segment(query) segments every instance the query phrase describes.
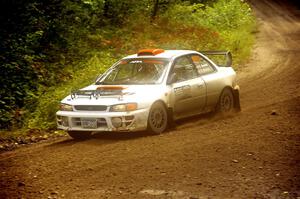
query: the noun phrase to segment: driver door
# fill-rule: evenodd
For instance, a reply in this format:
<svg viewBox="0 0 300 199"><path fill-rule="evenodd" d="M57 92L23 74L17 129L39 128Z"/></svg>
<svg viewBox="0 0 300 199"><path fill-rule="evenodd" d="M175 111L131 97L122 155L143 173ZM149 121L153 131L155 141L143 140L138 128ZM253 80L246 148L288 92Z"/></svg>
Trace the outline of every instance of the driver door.
<svg viewBox="0 0 300 199"><path fill-rule="evenodd" d="M195 67L192 63L189 55L185 55L187 56L182 56L176 59L170 72L170 76L175 76L175 79L171 86L172 91L171 92L171 97L173 104L174 116L184 114L182 115L191 114L195 112L200 112L204 108L206 101L206 86L202 78L198 74Z"/></svg>

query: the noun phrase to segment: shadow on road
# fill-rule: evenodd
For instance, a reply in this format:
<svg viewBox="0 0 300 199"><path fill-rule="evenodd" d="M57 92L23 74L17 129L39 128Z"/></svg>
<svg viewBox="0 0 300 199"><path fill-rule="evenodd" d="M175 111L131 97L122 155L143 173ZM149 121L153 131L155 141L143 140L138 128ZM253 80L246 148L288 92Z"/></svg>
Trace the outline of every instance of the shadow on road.
<svg viewBox="0 0 300 199"><path fill-rule="evenodd" d="M93 134L91 138L93 139L106 140L114 140L116 141L121 140L125 140L138 139L138 138L150 136L146 131L143 131L139 132L102 132Z"/></svg>
<svg viewBox="0 0 300 199"><path fill-rule="evenodd" d="M88 139L79 140L71 139L73 138L69 137L66 139L59 141L58 141L47 146L45 147L66 147L79 144L79 143L88 144L99 145L110 144L115 143L120 141L131 140L140 138L150 136L146 131L141 131L143 132L100 132L92 134Z"/></svg>
<svg viewBox="0 0 300 199"><path fill-rule="evenodd" d="M202 122L204 123L208 121L213 120L218 117L215 113L209 112L211 113L209 113L198 115L193 116L186 118L178 120L174 123L176 123L176 126L180 126L188 123L192 123L197 122L197 123Z"/></svg>
<svg viewBox="0 0 300 199"><path fill-rule="evenodd" d="M236 116L236 115L240 114L240 112L236 112L228 113L225 115L221 115L223 114L213 112L209 112L209 113L198 115L192 116L187 118L181 119L175 122L175 128L183 128L187 125L192 124L196 126L199 125L204 125L204 124L217 122L221 120L225 120Z"/></svg>

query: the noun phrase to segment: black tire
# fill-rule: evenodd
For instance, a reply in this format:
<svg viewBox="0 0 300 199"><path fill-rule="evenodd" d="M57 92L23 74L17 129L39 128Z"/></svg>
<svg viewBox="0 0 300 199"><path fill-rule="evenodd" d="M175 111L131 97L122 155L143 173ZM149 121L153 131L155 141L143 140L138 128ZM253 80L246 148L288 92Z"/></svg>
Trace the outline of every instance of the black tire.
<svg viewBox="0 0 300 199"><path fill-rule="evenodd" d="M234 98L233 94L231 90L227 88L225 88L222 92L219 98L219 100L217 106L217 112L218 112L222 114L228 114L233 112L234 110Z"/></svg>
<svg viewBox="0 0 300 199"><path fill-rule="evenodd" d="M168 123L168 116L167 111L164 105L160 102L157 102L153 104L150 110L148 118L148 123L147 128L150 133L153 134L157 135L162 133L167 129Z"/></svg>
<svg viewBox="0 0 300 199"><path fill-rule="evenodd" d="M69 137L70 135L73 139L78 140L85 140L89 138L90 138L91 134L91 132L81 131L68 131Z"/></svg>

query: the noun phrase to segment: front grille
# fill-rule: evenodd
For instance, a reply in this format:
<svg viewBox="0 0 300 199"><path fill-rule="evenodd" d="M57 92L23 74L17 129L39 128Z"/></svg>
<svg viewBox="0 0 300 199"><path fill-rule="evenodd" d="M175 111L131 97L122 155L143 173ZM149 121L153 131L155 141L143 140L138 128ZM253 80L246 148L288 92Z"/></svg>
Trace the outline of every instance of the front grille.
<svg viewBox="0 0 300 199"><path fill-rule="evenodd" d="M82 111L105 111L107 110L107 106L101 105L76 105L73 107L77 110Z"/></svg>

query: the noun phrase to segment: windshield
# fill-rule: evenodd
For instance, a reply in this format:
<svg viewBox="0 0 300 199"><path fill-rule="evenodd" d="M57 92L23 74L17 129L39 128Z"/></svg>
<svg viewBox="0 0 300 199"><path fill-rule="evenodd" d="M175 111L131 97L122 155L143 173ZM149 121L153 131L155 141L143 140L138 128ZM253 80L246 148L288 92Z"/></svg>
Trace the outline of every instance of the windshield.
<svg viewBox="0 0 300 199"><path fill-rule="evenodd" d="M150 58L152 59L134 59L122 60L105 74L96 84L110 84L108 85L115 84L156 84L161 83L163 77L169 62L167 59L156 59Z"/></svg>

